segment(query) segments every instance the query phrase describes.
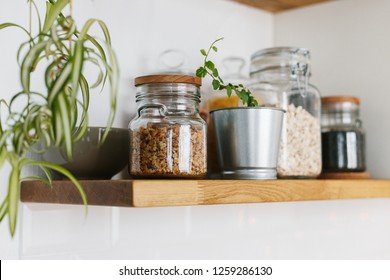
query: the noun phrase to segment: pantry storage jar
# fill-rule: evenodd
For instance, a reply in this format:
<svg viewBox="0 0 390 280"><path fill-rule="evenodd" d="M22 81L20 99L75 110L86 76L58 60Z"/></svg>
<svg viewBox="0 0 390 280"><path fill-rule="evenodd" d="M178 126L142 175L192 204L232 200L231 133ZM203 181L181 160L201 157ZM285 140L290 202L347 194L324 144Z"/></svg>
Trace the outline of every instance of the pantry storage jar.
<svg viewBox="0 0 390 280"><path fill-rule="evenodd" d="M322 98L322 143L323 171L332 172L362 172L366 170L365 155L365 135L359 115L360 99L352 96L329 96Z"/></svg>
<svg viewBox="0 0 390 280"><path fill-rule="evenodd" d="M321 106L320 94L318 89L308 82L311 74L310 65L310 54L309 50L302 48L280 47L261 50L252 55L250 71L251 83L250 89L256 95L261 106L279 107L287 111L284 117L277 170L278 178L316 178L321 172L322 167L321 148L321 128L320 124Z"/></svg>
<svg viewBox="0 0 390 280"><path fill-rule="evenodd" d="M170 177L200 178L205 176L207 170L206 161L206 124L199 114L200 91L201 79L197 77L186 75L151 75L135 78L135 86L137 87L136 100L138 113L129 125L130 137L130 153L129 172L132 177L151 178Z"/></svg>

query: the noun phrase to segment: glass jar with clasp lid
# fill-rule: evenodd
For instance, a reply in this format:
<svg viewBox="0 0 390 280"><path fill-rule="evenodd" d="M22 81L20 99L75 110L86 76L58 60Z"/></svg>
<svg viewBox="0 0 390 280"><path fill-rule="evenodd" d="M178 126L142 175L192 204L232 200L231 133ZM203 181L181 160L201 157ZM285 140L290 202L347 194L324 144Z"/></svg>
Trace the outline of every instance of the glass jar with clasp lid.
<svg viewBox="0 0 390 280"><path fill-rule="evenodd" d="M309 80L311 73L310 54L309 50L303 48L281 47L275 47L258 51L252 55L250 70L251 84L250 89L256 96L261 106L272 106L279 107L287 111L284 118L277 170L278 178L315 178L320 175L322 166L321 151L321 130L320 123L321 105L320 94L317 88L310 84Z"/></svg>
<svg viewBox="0 0 390 280"><path fill-rule="evenodd" d="M206 124L199 114L200 91L201 79L197 77L188 75L150 75L136 78L134 83L137 88L136 99L138 114L129 124L130 138L130 151L129 172L132 177L151 178L169 177L190 178L200 178L206 175L207 168L206 159L207 155L206 146Z"/></svg>
<svg viewBox="0 0 390 280"><path fill-rule="evenodd" d="M366 170L365 153L365 135L359 115L359 111L360 99L352 96L328 96L322 98L322 144L323 170L326 172L362 172Z"/></svg>

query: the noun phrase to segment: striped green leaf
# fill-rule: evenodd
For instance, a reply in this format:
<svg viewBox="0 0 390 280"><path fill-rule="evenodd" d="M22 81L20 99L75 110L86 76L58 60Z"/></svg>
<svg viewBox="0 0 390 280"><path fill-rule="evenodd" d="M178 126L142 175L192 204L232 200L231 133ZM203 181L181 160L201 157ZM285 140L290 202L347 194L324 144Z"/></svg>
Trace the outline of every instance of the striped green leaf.
<svg viewBox="0 0 390 280"><path fill-rule="evenodd" d="M61 73L57 79L56 80L53 86L50 90L49 92L48 101L49 105L52 104L59 94L59 93L63 91L65 86L69 80L72 72L72 64L69 60L63 69L62 69Z"/></svg>
<svg viewBox="0 0 390 280"><path fill-rule="evenodd" d="M21 72L20 76L21 82L23 89L23 91L27 93L30 92L30 76L32 71L34 70L35 64L43 50L47 47L48 42L44 41L37 44L32 47L29 51L25 57L22 62L21 68Z"/></svg>
<svg viewBox="0 0 390 280"><path fill-rule="evenodd" d="M11 234L11 236L13 236L15 232L17 220L18 211L19 195L20 191L19 190L20 172L19 163L17 160L13 160L11 173L10 174L8 188L8 208L9 226Z"/></svg>
<svg viewBox="0 0 390 280"><path fill-rule="evenodd" d="M2 23L4 24L0 24L0 30L5 28L12 27L16 27L22 30L28 35L30 36L30 33L23 27L17 24L11 23Z"/></svg>
<svg viewBox="0 0 390 280"><path fill-rule="evenodd" d="M58 95L58 100L59 110L61 118L61 122L63 131L63 137L65 152L70 161L73 157L73 153L72 149L73 145L72 136L71 117L70 114L69 106L68 102L64 93L62 93Z"/></svg>
<svg viewBox="0 0 390 280"><path fill-rule="evenodd" d="M77 94L78 90L79 82L83 67L84 63L84 40L78 40L76 44L74 54L72 58L73 62L72 69L72 87L75 94Z"/></svg>
<svg viewBox="0 0 390 280"><path fill-rule="evenodd" d="M60 166L51 163L39 161L29 160L28 164L30 165L34 165L51 169L58 172L62 174L70 180L75 186L79 192L82 200L85 206L85 209L87 213L87 206L88 202L87 201L87 197L82 186L78 180L66 169Z"/></svg>
<svg viewBox="0 0 390 280"><path fill-rule="evenodd" d="M46 5L46 15L44 23L42 30L42 33L48 33L50 30L53 24L58 18L61 12L64 8L69 2L69 0L57 0L54 4L47 2Z"/></svg>
<svg viewBox="0 0 390 280"><path fill-rule="evenodd" d="M3 201L0 207L0 222L2 221L5 216L8 212L8 195Z"/></svg>

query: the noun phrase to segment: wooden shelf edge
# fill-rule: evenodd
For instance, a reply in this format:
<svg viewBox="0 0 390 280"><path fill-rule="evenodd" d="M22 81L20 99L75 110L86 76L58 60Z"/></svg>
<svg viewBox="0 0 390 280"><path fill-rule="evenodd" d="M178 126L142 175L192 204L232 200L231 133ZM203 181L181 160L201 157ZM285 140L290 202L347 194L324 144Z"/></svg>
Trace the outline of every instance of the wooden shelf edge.
<svg viewBox="0 0 390 280"><path fill-rule="evenodd" d="M196 205L254 203L329 200L372 198L390 198L390 180L272 180L266 181L244 180L109 180L107 181L81 181L87 196L89 205L129 207L191 206ZM21 202L69 204L83 204L77 190L70 181L55 181L53 190L45 184L38 181L27 181L22 183L21 190Z"/></svg>
<svg viewBox="0 0 390 280"><path fill-rule="evenodd" d="M235 2L243 4L248 6L275 13L292 9L304 7L310 5L326 2L335 1L333 0L279 0L275 1L263 0L232 0Z"/></svg>
<svg viewBox="0 0 390 280"><path fill-rule="evenodd" d="M70 204L79 205L83 203L79 193L75 186L70 181L62 180L60 181L54 181L52 190L48 185L38 181L24 181L21 185L21 195L20 197L22 202L43 203ZM132 206L132 190L131 181L125 180L98 180L94 181L80 181L86 194L89 205L109 206L130 207Z"/></svg>
<svg viewBox="0 0 390 280"><path fill-rule="evenodd" d="M141 180L133 182L133 206L138 207L170 206L193 205L227 204L250 203L279 202L323 200L351 199L364 198L377 198L390 197L390 180L282 180L262 181L240 180L210 180L188 181L166 181Z"/></svg>

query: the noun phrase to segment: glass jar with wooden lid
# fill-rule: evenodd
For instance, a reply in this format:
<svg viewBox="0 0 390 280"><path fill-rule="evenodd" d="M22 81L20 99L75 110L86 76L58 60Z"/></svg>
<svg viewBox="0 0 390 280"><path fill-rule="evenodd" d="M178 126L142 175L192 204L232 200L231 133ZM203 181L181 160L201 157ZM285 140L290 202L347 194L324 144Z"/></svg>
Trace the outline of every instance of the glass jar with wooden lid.
<svg viewBox="0 0 390 280"><path fill-rule="evenodd" d="M323 171L328 172L362 172L366 170L365 153L365 134L359 114L360 99L353 96L328 96L322 98L322 116L321 120L322 132L322 147Z"/></svg>
<svg viewBox="0 0 390 280"><path fill-rule="evenodd" d="M152 178L169 177L202 178L206 173L207 169L206 158L207 154L206 147L206 124L199 114L200 91L201 79L197 77L188 75L149 75L135 78L136 91L137 115L129 124L130 138L130 151L129 172L132 177Z"/></svg>

